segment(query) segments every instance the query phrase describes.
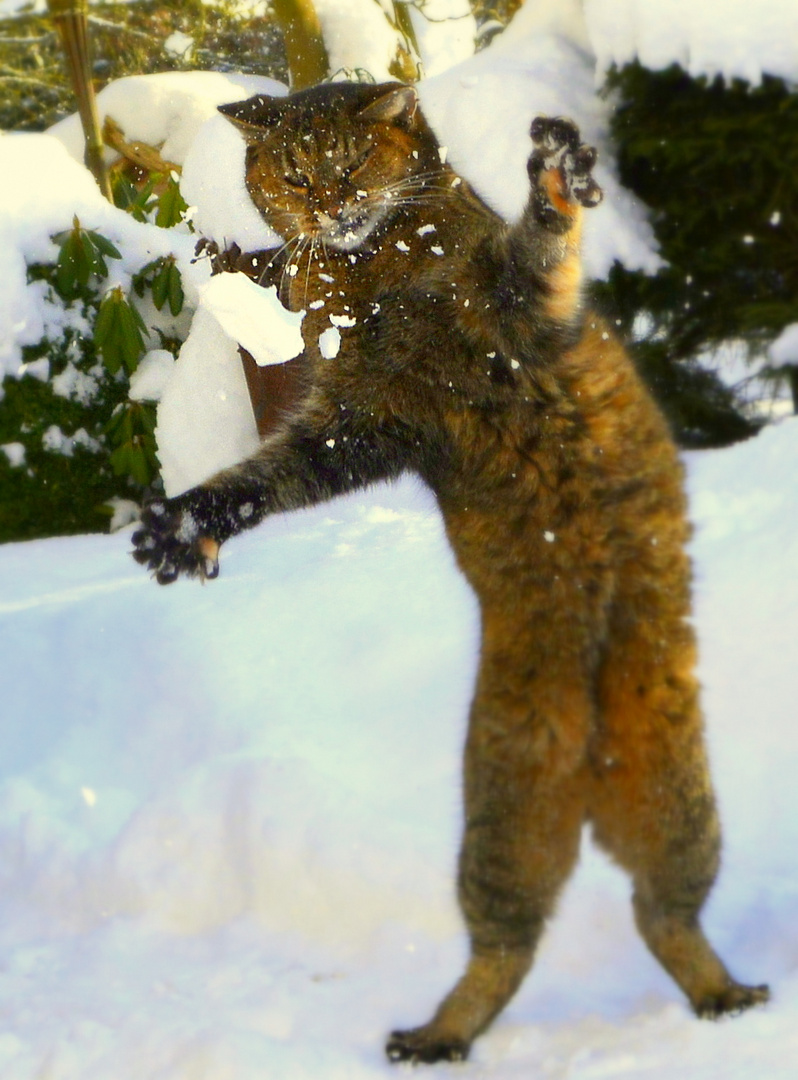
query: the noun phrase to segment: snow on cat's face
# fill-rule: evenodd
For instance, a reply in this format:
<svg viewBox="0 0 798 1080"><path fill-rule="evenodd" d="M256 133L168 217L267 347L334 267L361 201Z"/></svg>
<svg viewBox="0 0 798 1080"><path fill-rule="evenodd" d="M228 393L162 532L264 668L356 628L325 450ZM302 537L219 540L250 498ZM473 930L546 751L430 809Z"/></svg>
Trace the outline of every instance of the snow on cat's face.
<svg viewBox="0 0 798 1080"><path fill-rule="evenodd" d="M415 90L398 84L328 84L284 98L273 98L262 95L219 108L243 132L247 141L246 184L254 203L268 224L287 242L309 243L341 251L352 251L363 246L391 216L409 202L424 197L424 191L441 166L428 130L419 126Z"/></svg>

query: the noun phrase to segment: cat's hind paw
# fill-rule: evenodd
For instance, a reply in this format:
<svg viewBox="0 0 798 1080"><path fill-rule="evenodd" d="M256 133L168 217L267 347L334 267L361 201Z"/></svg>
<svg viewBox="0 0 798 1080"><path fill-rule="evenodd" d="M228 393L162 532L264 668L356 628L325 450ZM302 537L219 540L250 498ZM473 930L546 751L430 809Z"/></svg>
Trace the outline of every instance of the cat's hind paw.
<svg viewBox="0 0 798 1080"><path fill-rule="evenodd" d="M405 1031L396 1031L391 1034L386 1044L386 1054L391 1063L429 1064L441 1061L459 1062L465 1061L468 1056L470 1045L459 1039L434 1034L432 1024L427 1026Z"/></svg>
<svg viewBox="0 0 798 1080"><path fill-rule="evenodd" d="M592 176L592 171L597 159L597 149L580 142L579 129L573 122L561 117L539 117L533 120L530 131L535 148L528 161L528 172L532 186L536 215L540 221L548 225L562 224L566 227L581 207L592 207L597 205L603 197L601 189Z"/></svg>
<svg viewBox="0 0 798 1080"><path fill-rule="evenodd" d="M768 985L748 986L731 981L721 993L706 996L693 1005L698 1018L716 1020L723 1016L736 1016L747 1010L767 1003L771 997Z"/></svg>
<svg viewBox="0 0 798 1080"><path fill-rule="evenodd" d="M177 500L153 499L142 510L141 527L132 534L134 559L152 572L159 584L170 584L182 574L191 577L198 577L202 580L215 578L219 572L218 554L220 545L215 539L203 534L190 509L181 507Z"/></svg>

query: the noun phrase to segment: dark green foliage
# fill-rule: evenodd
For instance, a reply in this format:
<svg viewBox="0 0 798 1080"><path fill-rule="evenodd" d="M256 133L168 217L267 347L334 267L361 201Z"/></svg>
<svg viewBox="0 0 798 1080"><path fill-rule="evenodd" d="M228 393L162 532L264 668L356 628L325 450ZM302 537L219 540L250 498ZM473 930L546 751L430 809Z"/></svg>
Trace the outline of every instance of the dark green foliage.
<svg viewBox="0 0 798 1080"><path fill-rule="evenodd" d="M0 404L0 445L21 442L25 448L25 463L12 467L5 453L0 453L0 542L38 537L100 530L103 520L97 508L112 496L132 497L129 481L115 477L109 459L110 447L103 431L103 418L126 396L126 388L99 364L90 341L72 329L56 342L45 342L24 351L28 364L42 358L49 359L50 379L43 381L31 375L5 379ZM84 376L89 376L96 388L89 398L55 393L52 378L62 375L69 366ZM55 427L69 437L82 429L99 451L77 443L69 456L47 448L45 435Z"/></svg>
<svg viewBox="0 0 798 1080"><path fill-rule="evenodd" d="M55 286L60 296L68 301L82 296L85 300L89 295L89 283L92 277L106 277L108 273L106 258L121 259L121 254L113 244L95 231L82 229L79 220L75 215L72 229L57 235L53 238L60 246L56 269Z"/></svg>
<svg viewBox="0 0 798 1080"><path fill-rule="evenodd" d="M123 365L129 375L135 371L139 360L144 351L144 336L146 329L138 311L128 300L120 286L108 291L102 300L97 311L94 326L94 344L106 367L112 374L116 374Z"/></svg>
<svg viewBox="0 0 798 1080"><path fill-rule="evenodd" d="M167 301L171 315L177 316L183 308L184 298L181 275L173 257L169 256L159 258L146 265L133 279L133 287L139 296L143 296L146 286L150 287L154 304L158 310L162 310Z"/></svg>
<svg viewBox="0 0 798 1080"><path fill-rule="evenodd" d="M4 380L0 409L0 445L23 444L24 463L13 465L6 453L0 453L0 541L98 530L102 526L107 500L115 496L137 500L158 475L155 436L155 405L127 399L129 379L145 350L146 327L132 299L118 285L102 295L109 260L122 257L113 244L96 231L85 229L75 216L72 228L55 237L60 249L55 263L29 267L29 280L47 283L52 303L64 310L66 329L54 340L45 339L23 351L28 366L46 359L48 370L43 380L30 374ZM133 290L140 298L149 289L159 311L167 304L172 315L179 314L184 302L181 276L173 257L165 256L146 264L133 279ZM160 337L162 346L176 350L180 343ZM160 208L159 196L150 210Z"/></svg>
<svg viewBox="0 0 798 1080"><path fill-rule="evenodd" d="M114 472L117 476L129 476L142 488L151 483L159 469L156 451L155 435L156 411L152 403L127 401L116 408L105 430L115 447L109 459Z"/></svg>
<svg viewBox="0 0 798 1080"><path fill-rule="evenodd" d="M597 291L628 328L640 313L649 317L636 352L676 425L677 435L690 445L717 445L747 435L754 429L737 411L732 397L713 376L698 371L697 356L730 339L743 340L752 353L763 350L787 324L798 321L798 99L780 80L765 77L761 86L691 78L677 66L655 73L636 63L610 74L607 83L617 102L612 123L621 178L653 211L652 220L666 266L651 278L616 267L608 286Z"/></svg>

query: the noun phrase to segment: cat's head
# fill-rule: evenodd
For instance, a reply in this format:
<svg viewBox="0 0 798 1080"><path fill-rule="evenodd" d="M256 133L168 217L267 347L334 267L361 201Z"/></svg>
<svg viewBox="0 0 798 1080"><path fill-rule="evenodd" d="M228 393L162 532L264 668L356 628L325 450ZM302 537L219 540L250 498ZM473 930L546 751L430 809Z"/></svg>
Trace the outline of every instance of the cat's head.
<svg viewBox="0 0 798 1080"><path fill-rule="evenodd" d="M270 226L285 239L318 239L329 248L350 252L364 245L388 219L425 191L442 169L437 143L420 113L415 89L398 83L374 84L334 83L314 87L283 98L257 95L245 101L219 106L219 110L241 130L247 140L246 183L253 201Z"/></svg>

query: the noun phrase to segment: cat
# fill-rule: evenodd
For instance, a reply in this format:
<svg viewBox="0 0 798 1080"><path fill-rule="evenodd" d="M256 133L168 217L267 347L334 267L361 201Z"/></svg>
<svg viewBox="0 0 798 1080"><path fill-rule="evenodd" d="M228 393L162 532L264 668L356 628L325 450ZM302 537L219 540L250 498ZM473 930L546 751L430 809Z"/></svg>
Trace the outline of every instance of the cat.
<svg viewBox="0 0 798 1080"><path fill-rule="evenodd" d="M464 755L465 830L459 859L458 896L472 945L467 968L427 1025L391 1034L386 1049L391 1061L459 1060L510 999L530 967L543 926L577 858L582 824L633 878L636 924L651 951L680 986L699 1017L737 1012L768 1000L768 988L735 982L703 935L698 916L718 870L720 832L703 740L691 623L687 520L680 465L668 430L621 345L581 300L581 215L602 196L591 172L596 158L569 120L537 117L532 124L528 203L518 223L507 226L447 164L409 86L332 84L279 99L257 98L221 108L248 140L246 181L255 205L286 242L282 252L252 256L248 272L277 284L286 306L305 309L304 395L252 457L173 499L156 499L144 509L133 555L166 584L179 575L215 578L220 544L272 513L310 505L410 469L435 492L457 562L480 600L481 656Z"/></svg>

